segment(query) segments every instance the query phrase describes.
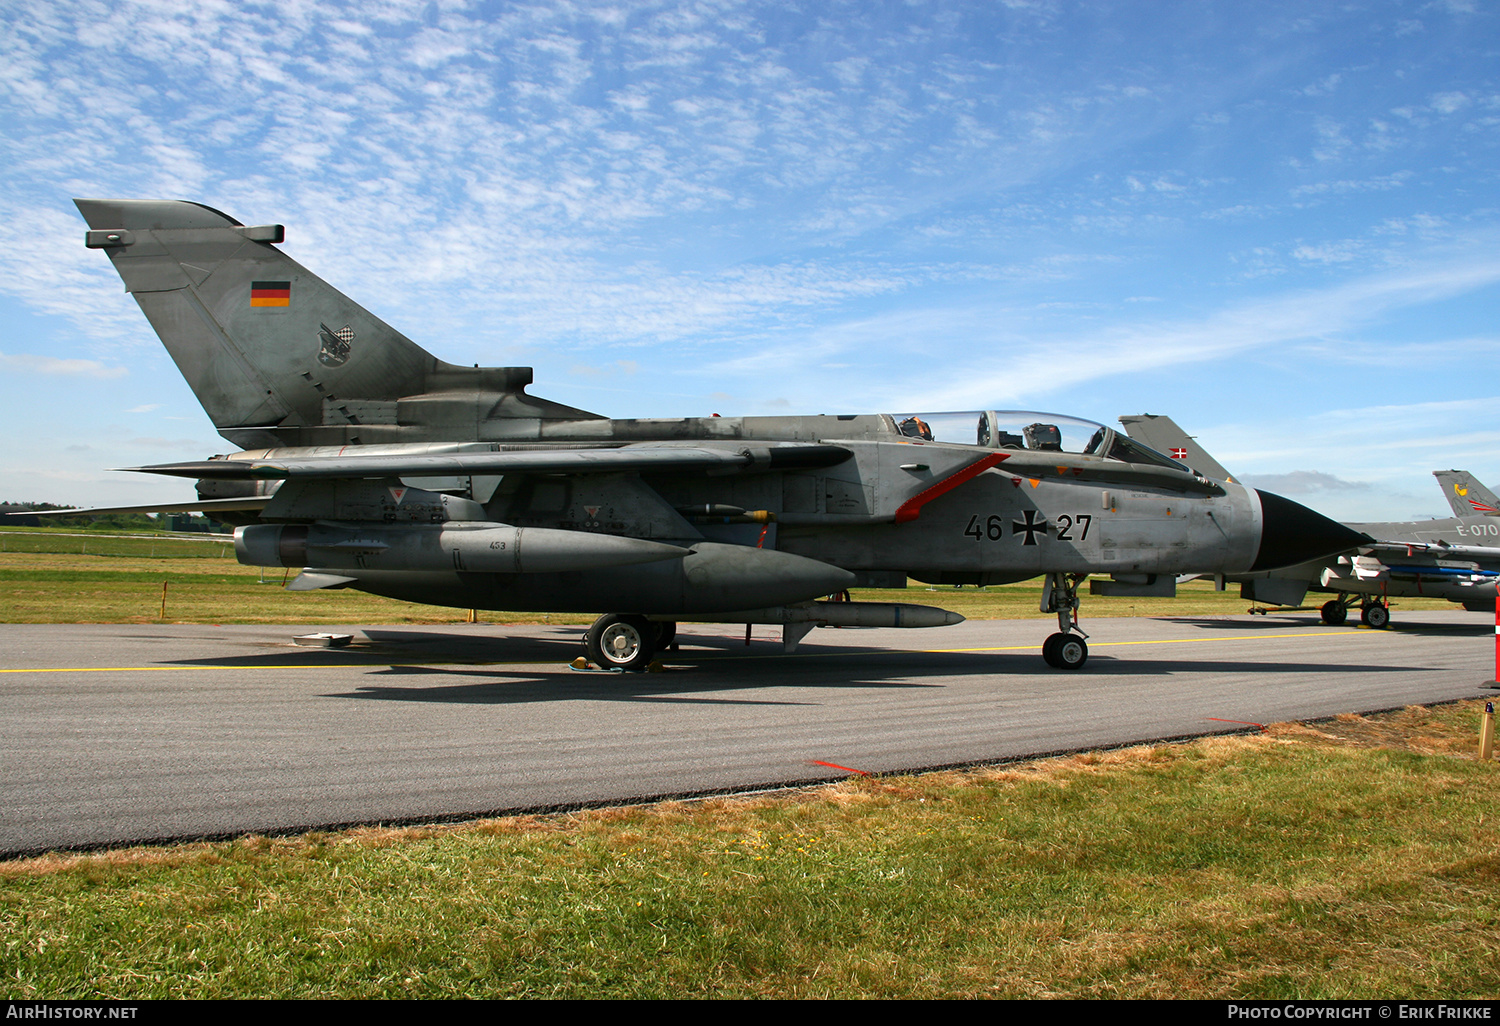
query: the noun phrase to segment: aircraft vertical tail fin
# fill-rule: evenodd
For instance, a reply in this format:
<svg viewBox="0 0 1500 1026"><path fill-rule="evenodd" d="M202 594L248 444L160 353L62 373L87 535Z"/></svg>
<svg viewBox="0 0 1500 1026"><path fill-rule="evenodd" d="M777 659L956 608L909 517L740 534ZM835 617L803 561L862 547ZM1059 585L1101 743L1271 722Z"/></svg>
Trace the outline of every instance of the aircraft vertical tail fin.
<svg viewBox="0 0 1500 1026"><path fill-rule="evenodd" d="M285 233L280 225L247 226L212 208L186 201L76 199L75 203L90 227L85 245L105 251L221 434L244 447L283 444L303 425L323 425L329 398L388 401L422 392L430 375L447 366L277 249Z"/></svg>
<svg viewBox="0 0 1500 1026"><path fill-rule="evenodd" d="M1480 483L1468 471L1446 470L1433 472L1450 504L1455 516L1468 517L1479 515L1500 516L1500 498Z"/></svg>
<svg viewBox="0 0 1500 1026"><path fill-rule="evenodd" d="M1236 483L1230 473L1200 446L1194 437L1187 435L1169 416L1144 414L1118 417L1130 437L1163 454L1178 459L1202 475L1222 481Z"/></svg>

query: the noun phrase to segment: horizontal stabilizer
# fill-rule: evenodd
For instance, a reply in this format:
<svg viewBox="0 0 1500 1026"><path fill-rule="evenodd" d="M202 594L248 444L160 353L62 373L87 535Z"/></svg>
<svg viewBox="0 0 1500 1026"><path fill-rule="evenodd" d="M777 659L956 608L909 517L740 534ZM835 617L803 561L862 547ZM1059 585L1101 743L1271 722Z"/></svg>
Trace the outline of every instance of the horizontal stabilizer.
<svg viewBox="0 0 1500 1026"><path fill-rule="evenodd" d="M258 511L264 508L270 500L268 496L205 500L187 502L59 510L40 510L13 512L4 515L13 517L26 516L98 516L118 514L147 513L173 514L194 513L213 514L217 512Z"/></svg>

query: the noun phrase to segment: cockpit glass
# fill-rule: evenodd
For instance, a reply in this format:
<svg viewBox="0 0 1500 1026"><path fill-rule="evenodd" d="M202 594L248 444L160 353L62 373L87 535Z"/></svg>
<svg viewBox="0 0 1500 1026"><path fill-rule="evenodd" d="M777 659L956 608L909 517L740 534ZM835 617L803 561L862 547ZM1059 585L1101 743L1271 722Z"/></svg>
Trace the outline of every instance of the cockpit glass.
<svg viewBox="0 0 1500 1026"><path fill-rule="evenodd" d="M1186 472L1190 472L1181 460L1175 460L1130 438L1125 434L1115 433L1108 457L1132 463L1163 466Z"/></svg>
<svg viewBox="0 0 1500 1026"><path fill-rule="evenodd" d="M933 441L993 448L1093 455L1132 463L1164 466L1187 473L1181 463L1159 453L1102 424L1062 415L1025 411L974 411L962 412L893 414L892 418L898 432L915 441Z"/></svg>
<svg viewBox="0 0 1500 1026"><path fill-rule="evenodd" d="M914 439L982 446L988 448L1005 448L1082 453L1096 450L1104 437L1112 432L1103 425L1063 415L1023 411L973 411L962 412L894 414L893 418L900 433Z"/></svg>

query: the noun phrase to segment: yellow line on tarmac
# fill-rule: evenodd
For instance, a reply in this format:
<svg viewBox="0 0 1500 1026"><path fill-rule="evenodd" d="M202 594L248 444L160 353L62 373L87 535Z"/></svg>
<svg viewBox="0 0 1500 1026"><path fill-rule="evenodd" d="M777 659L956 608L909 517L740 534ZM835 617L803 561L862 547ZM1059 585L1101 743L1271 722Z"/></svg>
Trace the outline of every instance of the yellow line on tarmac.
<svg viewBox="0 0 1500 1026"><path fill-rule="evenodd" d="M221 665L213 664L168 665L121 667L68 667L0 668L0 673L79 673L102 672L145 672L195 670L305 670L347 668L418 668L436 666L534 666L547 661L464 662L449 662L437 661L413 663L389 663L377 661L350 663Z"/></svg>

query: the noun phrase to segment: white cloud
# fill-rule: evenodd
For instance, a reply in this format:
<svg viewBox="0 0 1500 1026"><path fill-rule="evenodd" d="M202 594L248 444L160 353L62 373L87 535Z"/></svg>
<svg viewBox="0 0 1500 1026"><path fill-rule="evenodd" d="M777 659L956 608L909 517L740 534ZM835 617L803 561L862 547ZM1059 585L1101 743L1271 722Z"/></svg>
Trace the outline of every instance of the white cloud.
<svg viewBox="0 0 1500 1026"><path fill-rule="evenodd" d="M904 395L904 406L935 410L992 407L996 402L1034 404L1038 399L1092 381L1226 359L1247 351L1291 344L1318 344L1399 311L1500 284L1500 258L1474 256L1486 250L1478 244L1463 256L1368 276L1326 288L1290 291L1231 306L1198 321L1159 321L1124 324L1099 330L1025 335L1005 327L1008 318L994 310L977 308L963 312L914 310L817 333L804 351L806 360L826 360L840 353L891 346L896 339L964 339L967 354L995 353L994 358L967 356L959 378L942 373L947 363L935 360L934 372L919 374L879 389L888 400ZM716 366L729 374L759 364L796 359L793 346Z"/></svg>
<svg viewBox="0 0 1500 1026"><path fill-rule="evenodd" d="M97 361L84 359L62 359L25 353L15 354L0 353L0 362L13 372L111 379L125 376L128 372L125 367L105 365Z"/></svg>

